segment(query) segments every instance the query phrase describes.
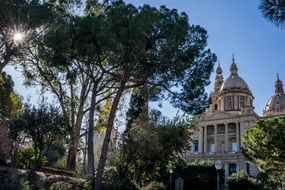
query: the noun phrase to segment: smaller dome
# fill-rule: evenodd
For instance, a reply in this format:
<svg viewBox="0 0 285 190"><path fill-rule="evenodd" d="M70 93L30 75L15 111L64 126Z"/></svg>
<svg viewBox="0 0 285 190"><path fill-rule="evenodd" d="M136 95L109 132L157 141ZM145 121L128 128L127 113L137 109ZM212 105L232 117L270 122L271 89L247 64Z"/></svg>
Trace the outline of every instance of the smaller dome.
<svg viewBox="0 0 285 190"><path fill-rule="evenodd" d="M277 115L285 114L285 94L284 94L282 81L280 80L278 74L277 76L277 80L275 83L275 94L270 98L265 107L264 112L264 116Z"/></svg>

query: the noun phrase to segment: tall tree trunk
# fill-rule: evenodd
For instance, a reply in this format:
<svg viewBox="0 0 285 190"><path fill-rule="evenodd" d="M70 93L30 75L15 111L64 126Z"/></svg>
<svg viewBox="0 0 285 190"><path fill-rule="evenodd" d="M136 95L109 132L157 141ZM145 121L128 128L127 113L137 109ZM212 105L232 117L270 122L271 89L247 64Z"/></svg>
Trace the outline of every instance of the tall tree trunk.
<svg viewBox="0 0 285 190"><path fill-rule="evenodd" d="M124 81L122 81L114 99L110 112L107 124L107 128L103 144L99 162L98 167L97 173L95 181L95 190L101 190L102 186L102 180L104 171L105 163L106 165L107 154L111 138L111 134L113 127L114 121L120 100L123 94L125 88L126 82Z"/></svg>
<svg viewBox="0 0 285 190"><path fill-rule="evenodd" d="M83 109L82 107L82 112L80 111L78 112L77 119L76 123L73 130L73 134L70 141L69 146L68 156L67 161L67 168L71 170L75 170L76 168L76 159L77 151L79 143L80 137L80 133L83 116Z"/></svg>
<svg viewBox="0 0 285 190"><path fill-rule="evenodd" d="M83 150L82 148L83 156L83 167L82 174L86 174L88 173L87 168L87 152L88 146L87 148L88 144L87 146L88 138L88 130L86 129L84 136L86 144L85 142L85 144Z"/></svg>
<svg viewBox="0 0 285 190"><path fill-rule="evenodd" d="M67 168L71 170L75 170L76 168L76 158L78 146L80 138L80 133L83 116L83 105L81 109L80 107L79 109L75 126L74 125L73 130L71 138L69 145L69 148L67 162Z"/></svg>
<svg viewBox="0 0 285 190"><path fill-rule="evenodd" d="M80 101L78 109L76 116L76 120L74 126L72 126L71 141L70 139L69 148L67 162L67 168L71 170L75 170L76 168L76 158L78 146L80 138L80 132L83 118L84 114L84 106L86 98L89 92L88 89L89 81L91 80L87 79L84 82L81 92L80 97Z"/></svg>
<svg viewBox="0 0 285 190"><path fill-rule="evenodd" d="M76 158L78 143L74 141L77 141L74 139L75 140L71 140L69 144L69 147L67 161L67 168L71 170L75 170L76 166Z"/></svg>
<svg viewBox="0 0 285 190"><path fill-rule="evenodd" d="M95 174L94 157L94 148L93 144L94 132L94 118L95 114L96 98L96 94L97 86L98 85L94 84L91 97L91 102L89 114L89 120L88 139L88 160L88 176L91 182L91 188L94 189L95 181L95 177L94 179Z"/></svg>

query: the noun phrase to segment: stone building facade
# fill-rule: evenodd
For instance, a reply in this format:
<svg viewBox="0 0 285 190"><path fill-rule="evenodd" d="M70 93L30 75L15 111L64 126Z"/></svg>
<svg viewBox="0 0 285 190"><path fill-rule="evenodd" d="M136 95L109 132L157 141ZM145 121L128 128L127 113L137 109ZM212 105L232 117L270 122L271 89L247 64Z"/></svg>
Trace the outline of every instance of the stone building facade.
<svg viewBox="0 0 285 190"><path fill-rule="evenodd" d="M192 145L191 150L186 152L185 157L189 163L190 162L199 159L205 159L214 161L221 160L223 164L223 168L225 172L225 177L228 177L230 174L240 170L246 171L250 175L255 177L258 173L258 168L255 166L248 163L241 153L241 148L243 145L242 136L248 128L258 120L264 117L267 118L274 116L285 115L285 97L282 84L278 76L275 86L275 93L266 104L263 117L258 116L254 110L253 103L254 98L252 93L246 82L238 75L238 68L233 57L231 66L230 67L230 76L224 80L222 68L218 65L215 78L214 91L209 94L210 104L208 110L196 117L199 123L199 129L192 135Z"/></svg>

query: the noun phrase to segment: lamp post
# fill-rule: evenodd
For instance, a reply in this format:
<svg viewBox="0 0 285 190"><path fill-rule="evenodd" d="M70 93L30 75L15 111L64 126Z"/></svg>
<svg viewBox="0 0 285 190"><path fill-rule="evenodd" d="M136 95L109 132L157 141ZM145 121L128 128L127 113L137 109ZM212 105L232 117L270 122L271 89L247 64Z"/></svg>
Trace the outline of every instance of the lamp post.
<svg viewBox="0 0 285 190"><path fill-rule="evenodd" d="M173 170L171 169L169 170L170 174L170 190L172 190L172 176Z"/></svg>
<svg viewBox="0 0 285 190"><path fill-rule="evenodd" d="M222 161L220 160L216 160L215 165L215 167L217 171L217 190L221 190L220 183L220 178L219 171L221 170L222 166Z"/></svg>

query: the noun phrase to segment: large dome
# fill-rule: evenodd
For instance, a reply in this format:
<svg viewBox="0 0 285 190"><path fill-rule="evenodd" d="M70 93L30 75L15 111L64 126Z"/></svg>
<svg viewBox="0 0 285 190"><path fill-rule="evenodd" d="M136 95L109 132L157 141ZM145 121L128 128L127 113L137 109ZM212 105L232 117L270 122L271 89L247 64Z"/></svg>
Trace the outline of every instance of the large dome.
<svg viewBox="0 0 285 190"><path fill-rule="evenodd" d="M240 89L246 89L248 90L249 88L245 81L238 75L236 74L237 75L232 75L230 76L226 79L221 87L221 91L229 89L239 88Z"/></svg>
<svg viewBox="0 0 285 190"><path fill-rule="evenodd" d="M278 115L285 114L285 95L283 89L283 85L281 80L279 80L279 76L277 76L277 80L275 84L275 94L270 98L265 107L264 112L264 116Z"/></svg>
<svg viewBox="0 0 285 190"><path fill-rule="evenodd" d="M224 82L221 87L220 91L226 91L236 89L242 90L249 91L249 88L247 84L237 73L238 69L237 66L234 61L234 57L233 59L233 63L231 65L230 70L231 74L230 75Z"/></svg>

